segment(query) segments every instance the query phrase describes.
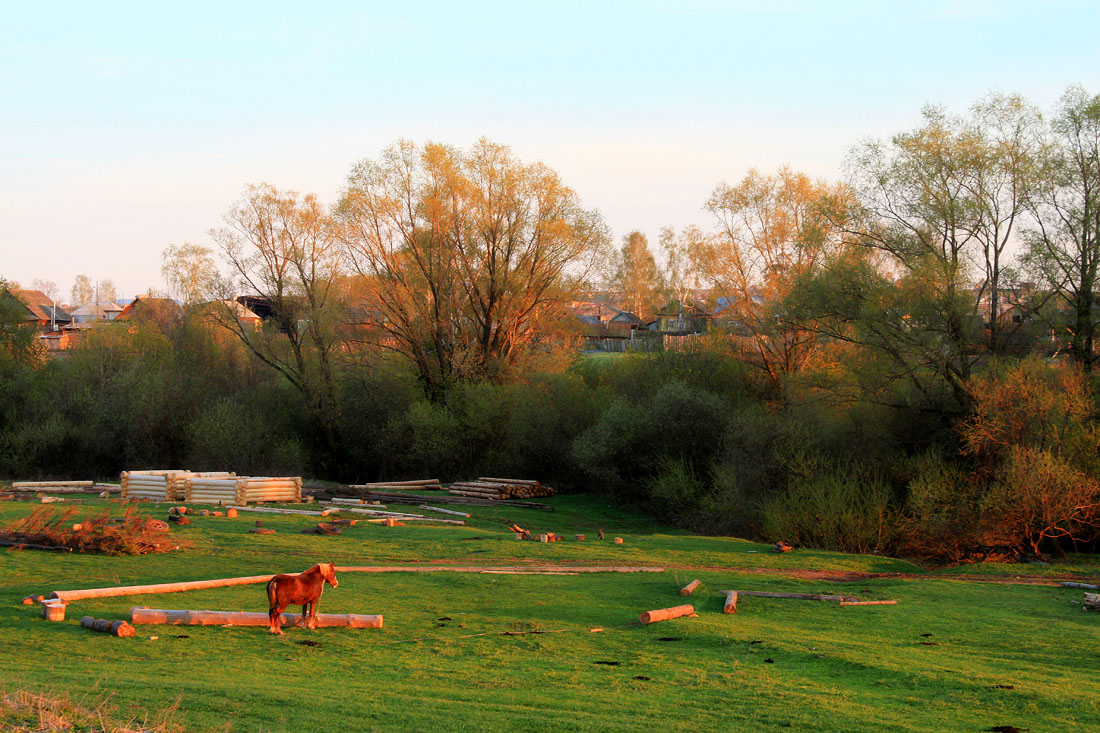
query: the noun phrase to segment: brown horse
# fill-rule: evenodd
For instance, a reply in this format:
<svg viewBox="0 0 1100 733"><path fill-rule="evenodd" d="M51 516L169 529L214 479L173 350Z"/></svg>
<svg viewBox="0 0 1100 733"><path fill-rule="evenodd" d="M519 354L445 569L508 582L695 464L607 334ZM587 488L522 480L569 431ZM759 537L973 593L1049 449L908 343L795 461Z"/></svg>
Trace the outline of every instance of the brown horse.
<svg viewBox="0 0 1100 733"><path fill-rule="evenodd" d="M335 589L338 585L334 565L330 563L316 565L301 573L276 575L267 583L267 594L269 602L269 631L274 634L283 634L280 625L280 616L287 606L293 604L302 604L302 615L299 625L312 629L316 628L319 600L326 582Z"/></svg>

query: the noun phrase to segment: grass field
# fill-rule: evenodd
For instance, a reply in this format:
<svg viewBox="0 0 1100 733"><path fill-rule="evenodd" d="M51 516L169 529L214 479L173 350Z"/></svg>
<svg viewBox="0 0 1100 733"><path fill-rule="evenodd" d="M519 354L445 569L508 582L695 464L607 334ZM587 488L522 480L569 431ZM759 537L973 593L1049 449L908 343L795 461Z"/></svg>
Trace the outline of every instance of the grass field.
<svg viewBox="0 0 1100 733"><path fill-rule="evenodd" d="M552 498L557 512L472 507L469 527L356 525L337 538L299 534L315 518L244 514L236 519L198 517L190 527L171 529L192 544L187 551L158 556L111 557L31 551L0 551L0 692L24 691L98 700L109 694L118 717L151 720L178 701L174 722L186 730L282 731L401 730L691 730L981 731L1004 725L1035 731L1100 729L1100 616L1079 611L1081 592L1057 587L1057 578L1100 578L1100 560L1082 556L1054 566L995 565L929 572L902 560L802 550L778 556L759 543L686 535L586 496ZM263 585L73 602L64 623L44 622L33 607L18 605L24 595L55 590L299 571L324 560L342 565L437 564L485 565L520 564L644 565L665 567L662 573L551 575L444 573L344 573L323 598L321 612L384 614L383 630L289 629L286 637L272 637L262 628L139 626L136 638L119 639L82 629L80 615L125 619L131 606L266 611ZM724 588L843 593L870 599L898 599L898 606L842 607L829 603L743 597L734 616L721 613ZM699 617L637 626L639 612L693 602ZM515 541L505 521L571 538L554 544ZM25 514L36 504L1 502L0 524ZM257 517L278 534L260 537L246 533ZM677 589L696 577L704 583L688 600ZM598 526L625 544L594 541ZM163 518L166 506L142 504L141 511ZM93 499L88 508L115 505Z"/></svg>

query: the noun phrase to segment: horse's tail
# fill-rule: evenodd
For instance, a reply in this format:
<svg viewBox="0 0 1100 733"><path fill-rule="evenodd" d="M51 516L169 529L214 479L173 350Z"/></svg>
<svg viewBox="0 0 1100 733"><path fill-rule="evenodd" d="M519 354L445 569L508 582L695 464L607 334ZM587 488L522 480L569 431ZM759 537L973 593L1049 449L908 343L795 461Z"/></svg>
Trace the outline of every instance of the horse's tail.
<svg viewBox="0 0 1100 733"><path fill-rule="evenodd" d="M275 609L277 606L277 601L276 578L272 578L267 584L266 589L267 595L269 602L269 609Z"/></svg>

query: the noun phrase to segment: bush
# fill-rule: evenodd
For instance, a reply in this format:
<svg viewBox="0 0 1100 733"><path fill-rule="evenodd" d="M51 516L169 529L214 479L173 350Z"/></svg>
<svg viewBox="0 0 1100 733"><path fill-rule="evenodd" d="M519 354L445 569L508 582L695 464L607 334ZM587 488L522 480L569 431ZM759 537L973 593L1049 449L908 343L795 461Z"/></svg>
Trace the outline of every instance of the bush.
<svg viewBox="0 0 1100 733"><path fill-rule="evenodd" d="M851 552L868 553L887 552L895 547L898 530L898 514L894 506L892 487L879 477L862 475L855 467L836 465L823 457L810 454L799 458L795 465L789 466L790 475L786 492L768 502L764 510L764 533L769 540L783 540L793 544Z"/></svg>

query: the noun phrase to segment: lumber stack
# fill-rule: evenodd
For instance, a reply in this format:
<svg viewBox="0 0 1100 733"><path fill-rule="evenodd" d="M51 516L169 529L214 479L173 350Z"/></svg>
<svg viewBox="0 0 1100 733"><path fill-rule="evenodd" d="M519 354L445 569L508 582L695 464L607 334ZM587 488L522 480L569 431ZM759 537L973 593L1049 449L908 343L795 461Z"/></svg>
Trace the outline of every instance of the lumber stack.
<svg viewBox="0 0 1100 733"><path fill-rule="evenodd" d="M181 471L166 474L168 499L174 501L182 501L186 499L186 480L190 478L228 478L237 476L234 472L215 471L207 472L190 472Z"/></svg>
<svg viewBox="0 0 1100 733"><path fill-rule="evenodd" d="M298 503L302 501L302 477L243 477L239 479L241 488L240 499L241 503L256 502L293 502Z"/></svg>
<svg viewBox="0 0 1100 733"><path fill-rule="evenodd" d="M185 479L185 500L194 503L221 503L243 505L248 503L273 502L301 502L302 477L248 477L234 476L226 478L214 478L202 477Z"/></svg>
<svg viewBox="0 0 1100 733"><path fill-rule="evenodd" d="M235 477L227 478L200 478L185 478L185 500L190 503L200 503L217 504L223 502L227 504L240 504L244 502L239 499L239 478Z"/></svg>
<svg viewBox="0 0 1100 733"><path fill-rule="evenodd" d="M172 498L168 493L168 477L174 474L184 472L179 470L149 470L145 471L123 471L120 476L121 482L121 498L126 499L139 500L144 499L161 502L170 500Z"/></svg>
<svg viewBox="0 0 1100 733"><path fill-rule="evenodd" d="M384 490L390 489L402 491L433 490L442 490L442 485L438 479L422 479L418 480L379 482L351 485L351 489Z"/></svg>
<svg viewBox="0 0 1100 733"><path fill-rule="evenodd" d="M454 504L478 506L509 506L554 511L554 507L549 505L536 502L520 501L509 501L453 495L441 495L430 499L435 504ZM356 494L354 498L390 504L412 504L418 506L424 502L425 498L422 494L412 494L400 492L352 488L347 493Z"/></svg>
<svg viewBox="0 0 1100 733"><path fill-rule="evenodd" d="M476 481L456 482L450 486L449 493L453 495L493 500L525 499L554 496L554 490L534 479L510 479L486 477L479 477Z"/></svg>
<svg viewBox="0 0 1100 733"><path fill-rule="evenodd" d="M53 481L13 482L9 488L12 493L85 493L94 491L94 481L87 481L71 480L67 481Z"/></svg>

